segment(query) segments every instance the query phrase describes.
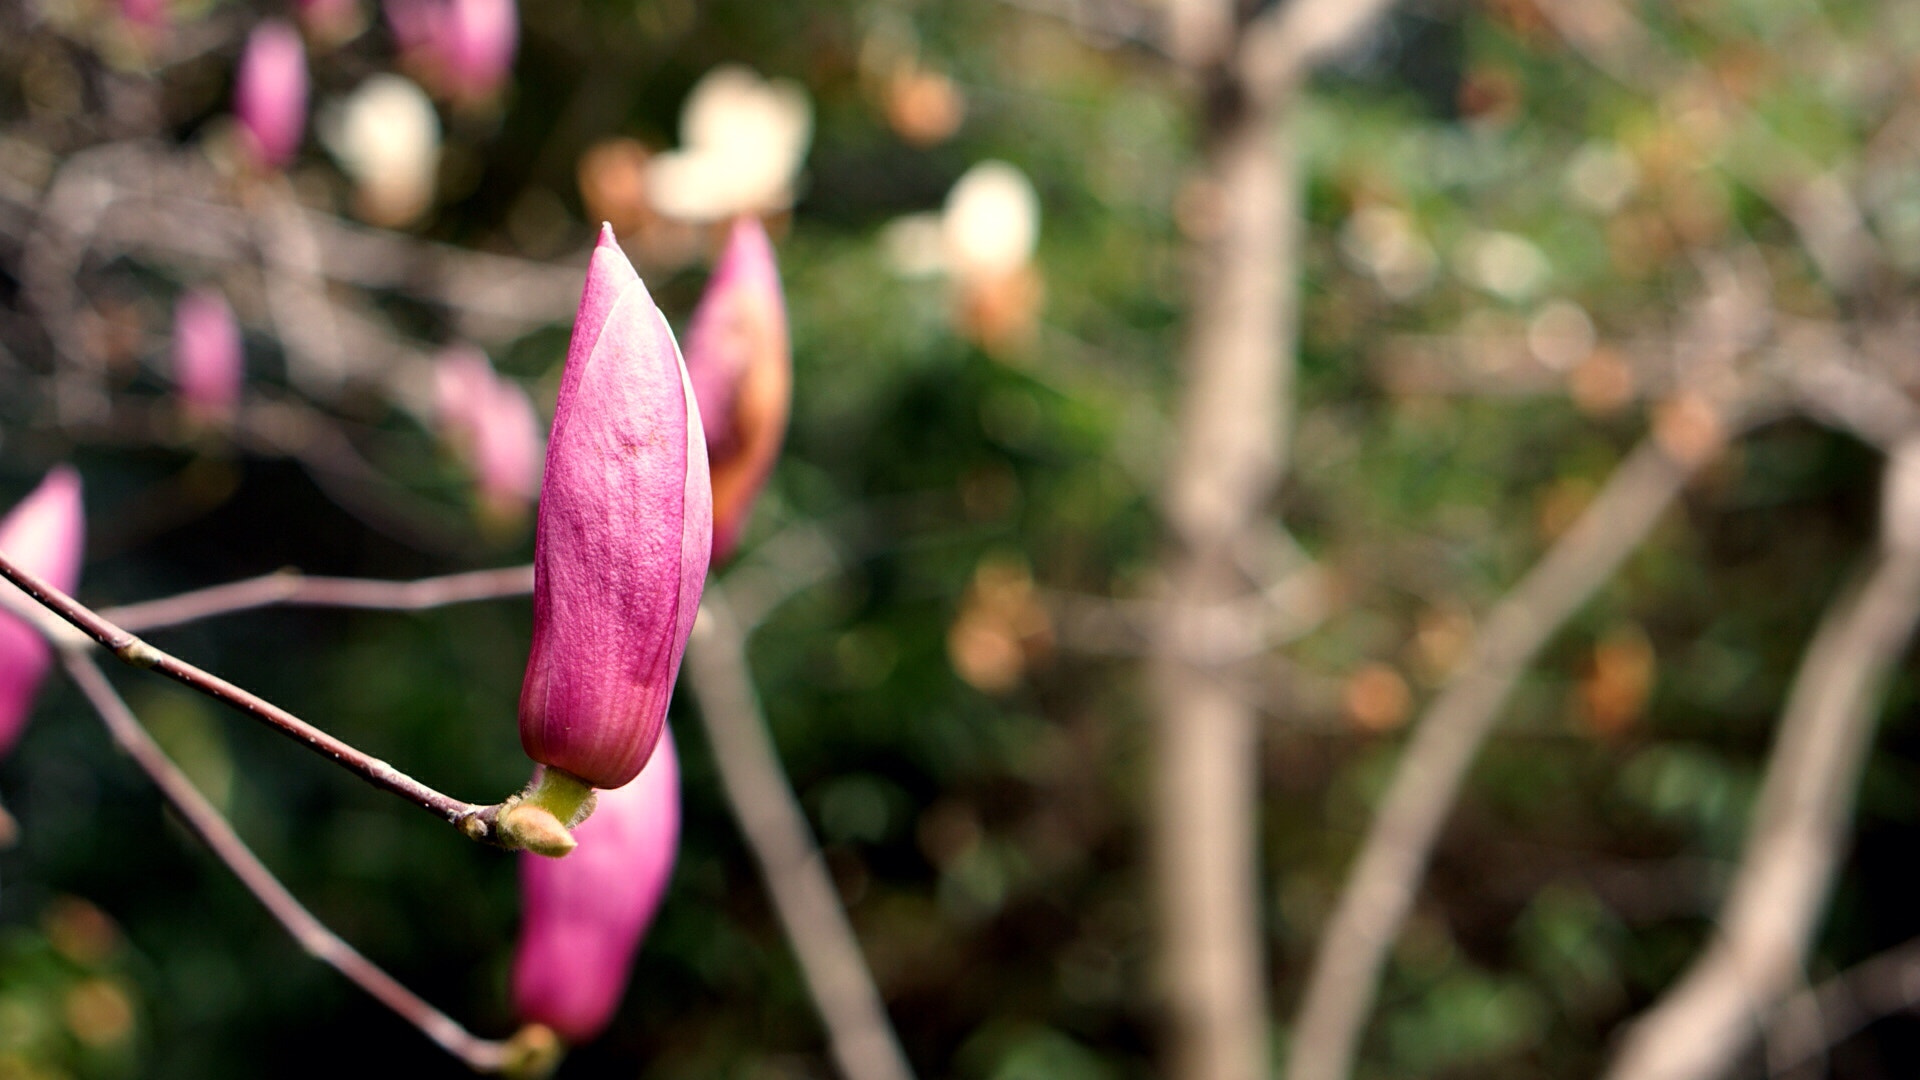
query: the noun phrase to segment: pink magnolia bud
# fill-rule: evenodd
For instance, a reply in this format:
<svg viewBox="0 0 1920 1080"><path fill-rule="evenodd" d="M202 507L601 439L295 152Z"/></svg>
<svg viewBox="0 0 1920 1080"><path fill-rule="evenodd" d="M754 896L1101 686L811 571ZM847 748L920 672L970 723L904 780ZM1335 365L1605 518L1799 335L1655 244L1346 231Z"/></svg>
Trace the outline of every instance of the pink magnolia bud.
<svg viewBox="0 0 1920 1080"><path fill-rule="evenodd" d="M20 566L67 593L77 585L84 544L84 516L79 473L65 465L54 468L37 488L0 521L0 550ZM37 688L51 661L51 648L34 628L0 609L0 756L10 749L20 735L30 711ZM29 607L33 603L12 585L0 581L0 589Z"/></svg>
<svg viewBox="0 0 1920 1080"><path fill-rule="evenodd" d="M677 852L680 812L678 763L671 735L663 732L658 748L638 777L624 787L599 793L597 810L574 831L580 847L562 860L523 852L520 867L523 920L512 973L512 1003L523 1023L543 1023L572 1043L588 1042L607 1026L624 992L635 953L664 896Z"/></svg>
<svg viewBox="0 0 1920 1080"><path fill-rule="evenodd" d="M184 411L193 419L203 422L223 421L231 417L240 398L244 369L241 337L233 312L221 293L210 289L195 289L183 294L176 303L172 349L172 377Z"/></svg>
<svg viewBox="0 0 1920 1080"><path fill-rule="evenodd" d="M416 62L429 47L434 37L441 0L384 0L383 9L389 29L403 58Z"/></svg>
<svg viewBox="0 0 1920 1080"><path fill-rule="evenodd" d="M514 0L448 0L440 21L439 52L449 95L458 102L473 103L490 98L501 86L509 75L517 47L518 19Z"/></svg>
<svg viewBox="0 0 1920 1080"><path fill-rule="evenodd" d="M119 10L122 17L128 24L147 32L157 31L168 25L169 17L167 0L121 0Z"/></svg>
<svg viewBox="0 0 1920 1080"><path fill-rule="evenodd" d="M298 150L304 132L308 91L308 76L303 42L294 27L277 19L261 23L251 34L237 76L233 108L255 163L270 170L284 167Z"/></svg>
<svg viewBox="0 0 1920 1080"><path fill-rule="evenodd" d="M483 509L499 518L515 517L524 511L538 491L542 447L535 412L526 391L516 383L499 377L484 354L470 346L456 346L443 352L436 366L436 423L448 443L473 472Z"/></svg>
<svg viewBox="0 0 1920 1080"><path fill-rule="evenodd" d="M713 486L715 563L730 557L753 505L779 455L788 420L792 385L791 351L783 295L771 243L757 217L739 217L690 324L686 357L705 427Z"/></svg>
<svg viewBox="0 0 1920 1080"><path fill-rule="evenodd" d="M443 438L459 449L461 443L472 438L495 375L486 355L473 346L455 345L444 349L437 358L434 371L435 391L435 422Z"/></svg>
<svg viewBox="0 0 1920 1080"><path fill-rule="evenodd" d="M514 0L386 0L387 19L407 68L417 74L438 96L465 105L481 103L494 95L509 76L518 43L518 15Z"/></svg>
<svg viewBox="0 0 1920 1080"><path fill-rule="evenodd" d="M688 375L670 329L608 228L604 227L591 261L560 387L547 455L536 535L533 637L519 711L522 745L533 760L597 788L620 788L640 772L659 737L711 559L713 507L705 440Z"/></svg>

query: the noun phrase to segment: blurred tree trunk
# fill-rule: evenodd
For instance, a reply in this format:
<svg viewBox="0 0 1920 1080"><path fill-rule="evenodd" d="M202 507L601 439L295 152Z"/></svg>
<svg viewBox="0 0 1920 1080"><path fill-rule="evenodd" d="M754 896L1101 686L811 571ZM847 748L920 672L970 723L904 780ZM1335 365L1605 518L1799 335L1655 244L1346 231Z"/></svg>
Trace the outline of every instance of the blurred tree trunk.
<svg viewBox="0 0 1920 1080"><path fill-rule="evenodd" d="M1194 289L1185 366L1188 375L1174 458L1162 497L1170 539L1162 570L1171 605L1152 660L1156 784L1153 820L1163 971L1169 1011L1169 1074L1182 1080L1247 1080L1268 1073L1267 1001L1257 853L1259 765L1256 698L1231 665L1198 655L1189 628L1209 608L1249 591L1237 557L1281 473L1290 409L1297 298L1298 193L1293 151L1269 109L1255 107L1228 88L1213 95L1204 163L1190 269Z"/></svg>

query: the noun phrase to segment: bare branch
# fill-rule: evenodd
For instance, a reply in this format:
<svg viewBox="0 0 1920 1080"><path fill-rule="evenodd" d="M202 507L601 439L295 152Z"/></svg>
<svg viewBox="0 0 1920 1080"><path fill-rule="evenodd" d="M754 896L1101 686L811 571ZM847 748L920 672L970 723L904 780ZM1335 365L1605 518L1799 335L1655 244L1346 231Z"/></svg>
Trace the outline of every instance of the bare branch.
<svg viewBox="0 0 1920 1080"><path fill-rule="evenodd" d="M394 581L308 576L292 569L150 601L103 609L100 616L130 632L150 632L224 615L271 606L341 607L373 610L420 611L467 602L530 594L533 581L532 565L469 572L409 581Z"/></svg>
<svg viewBox="0 0 1920 1080"><path fill-rule="evenodd" d="M252 214L226 197L227 183L198 156L155 143L121 142L75 154L62 165L40 208L38 227L23 262L45 286L61 285L59 273L76 271L85 252L96 244L110 250L233 263L248 262L255 249ZM396 291L447 306L469 321L522 328L568 317L577 307L583 260L575 258L549 263L461 249L404 234L348 222L318 210L292 206L312 238L317 271L328 280L365 289ZM0 200L14 194L0 188Z"/></svg>
<svg viewBox="0 0 1920 1080"><path fill-rule="evenodd" d="M476 1072L491 1073L524 1066L522 1041L501 1042L482 1039L418 996L338 936L307 909L256 856L220 813L177 767L141 725L98 666L85 653L72 649L60 650L62 662L122 750L133 759L189 828L289 933L306 952L330 966Z"/></svg>
<svg viewBox="0 0 1920 1080"><path fill-rule="evenodd" d="M1471 765L1519 678L1534 657L1651 530L1681 490L1690 472L1650 438L1630 452L1568 532L1490 613L1469 654L1419 720L1360 849L1319 946L1294 1027L1286 1074L1292 1080L1343 1080L1351 1073L1361 1031L1373 1007L1381 966L1411 907L1435 842Z"/></svg>
<svg viewBox="0 0 1920 1080"><path fill-rule="evenodd" d="M717 585L709 585L686 655L686 672L713 750L726 796L757 863L826 1030L833 1058L845 1080L911 1080L913 1074L896 1037L823 859L778 759L757 700L745 654L745 635Z"/></svg>
<svg viewBox="0 0 1920 1080"><path fill-rule="evenodd" d="M1392 7L1394 0L1286 0L1270 7L1243 30L1235 60L1239 75L1254 101L1275 101L1307 76L1316 67L1357 44Z"/></svg>
<svg viewBox="0 0 1920 1080"><path fill-rule="evenodd" d="M287 351L289 382L306 393L324 399L335 397L349 374L348 361L321 276L318 243L290 185L284 178L277 177L263 182L253 193L259 204L253 217L255 240L265 272L265 296L277 337ZM358 357L359 364L371 362L373 357Z"/></svg>
<svg viewBox="0 0 1920 1080"><path fill-rule="evenodd" d="M1886 680L1920 620L1920 544L1889 544L1866 581L1835 601L1810 644L1790 694L1754 811L1751 831L1713 939L1684 976L1627 1031L1623 1047L1605 1075L1623 1080L1702 1080L1723 1075L1755 1041L1767 1016L1797 981L1836 873Z"/></svg>
<svg viewBox="0 0 1920 1080"><path fill-rule="evenodd" d="M745 558L726 573L726 595L737 624L749 635L770 613L791 597L843 569L846 558L832 534L818 520L792 524L750 551Z"/></svg>
<svg viewBox="0 0 1920 1080"><path fill-rule="evenodd" d="M1160 969L1168 1017L1167 1072L1180 1080L1251 1080L1269 1073L1268 1013L1258 865L1258 710L1225 661L1196 655L1195 642L1226 642L1221 654L1241 653L1262 627L1239 612L1263 607L1271 597L1244 604L1251 589L1242 559L1259 529L1260 512L1286 468L1292 418L1303 214L1292 95L1310 68L1355 39L1387 9L1391 0L1291 0L1229 34L1234 6L1207 0L1186 0L1172 8L1172 52L1192 69L1217 80L1206 102L1203 189L1218 218L1187 254L1192 280L1184 362L1185 379L1171 462L1160 495L1169 544L1163 558L1164 616L1151 641L1148 674L1153 704L1153 793L1151 827Z"/></svg>
<svg viewBox="0 0 1920 1080"><path fill-rule="evenodd" d="M483 806L464 802L440 792L301 719L273 703L152 646L32 574L20 569L6 554L0 552L0 576L131 666L150 669L244 712L380 788L435 813L473 839L496 842L494 822L500 812L499 804Z"/></svg>
<svg viewBox="0 0 1920 1080"><path fill-rule="evenodd" d="M1802 410L1817 420L1846 431L1865 442L1890 452L1920 429L1920 409L1895 383L1855 361L1836 329L1815 324L1796 327L1791 332L1793 340L1781 351L1789 355L1791 387Z"/></svg>
<svg viewBox="0 0 1920 1080"><path fill-rule="evenodd" d="M1913 938L1842 971L1818 986L1801 991L1780 1006L1767 1025L1766 1050L1770 1071L1778 1077L1823 1056L1830 1049L1881 1018L1920 1007L1920 938Z"/></svg>
<svg viewBox="0 0 1920 1080"><path fill-rule="evenodd" d="M1244 655L1259 626L1243 618L1220 620L1221 613L1245 609L1251 589L1241 561L1266 501L1285 468L1298 323L1298 245L1302 219L1290 107L1215 109L1205 150L1206 180L1221 218L1188 254L1194 276L1184 361L1185 381L1170 465L1159 497L1169 538L1162 560L1162 618L1150 643L1154 782L1151 821L1160 963L1168 1014L1167 1073L1182 1080L1250 1080L1267 1072L1268 1017L1256 845L1258 806L1257 710L1226 667L1195 656L1196 642L1225 643L1224 653Z"/></svg>
<svg viewBox="0 0 1920 1080"><path fill-rule="evenodd" d="M1191 71L1201 71L1218 65L1235 39L1235 4L1229 0L1166 0L1163 6L1165 21L1165 40L1168 53L1181 65Z"/></svg>

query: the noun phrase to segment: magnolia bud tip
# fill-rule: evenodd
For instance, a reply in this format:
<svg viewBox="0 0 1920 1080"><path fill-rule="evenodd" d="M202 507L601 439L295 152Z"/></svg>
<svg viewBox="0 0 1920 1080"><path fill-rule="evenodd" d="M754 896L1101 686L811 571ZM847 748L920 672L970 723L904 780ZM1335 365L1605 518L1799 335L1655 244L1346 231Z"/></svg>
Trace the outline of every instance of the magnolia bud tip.
<svg viewBox="0 0 1920 1080"><path fill-rule="evenodd" d="M613 248L617 249L619 245L614 233L613 227L609 221L603 221L596 246L602 248Z"/></svg>

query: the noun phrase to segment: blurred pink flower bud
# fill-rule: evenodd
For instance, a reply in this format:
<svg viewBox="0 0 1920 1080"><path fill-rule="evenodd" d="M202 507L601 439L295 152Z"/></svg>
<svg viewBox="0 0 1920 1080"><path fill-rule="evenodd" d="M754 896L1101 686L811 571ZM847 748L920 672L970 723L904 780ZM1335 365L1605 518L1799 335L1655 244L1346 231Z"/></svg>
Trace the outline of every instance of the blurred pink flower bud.
<svg viewBox="0 0 1920 1080"><path fill-rule="evenodd" d="M509 75L518 43L518 17L514 0L447 0L440 26L440 51L449 94L456 102L471 103L487 100L496 93Z"/></svg>
<svg viewBox="0 0 1920 1080"><path fill-rule="evenodd" d="M587 1042L603 1031L621 1000L638 946L660 905L675 861L680 823L679 768L671 734L663 731L657 750L633 783L599 794L596 812L574 830L580 846L563 860L523 852L520 869L523 921L511 975L514 1009L523 1023L543 1023L572 1043Z"/></svg>
<svg viewBox="0 0 1920 1080"><path fill-rule="evenodd" d="M383 9L389 29L403 58L418 58L428 47L434 36L437 17L442 0L384 0Z"/></svg>
<svg viewBox="0 0 1920 1080"><path fill-rule="evenodd" d="M560 388L547 456L537 523L532 647L519 708L521 743L532 759L596 788L620 788L640 772L658 739L703 588L712 544L712 498L705 441L691 385L672 332L606 226L591 259Z"/></svg>
<svg viewBox="0 0 1920 1080"><path fill-rule="evenodd" d="M237 76L234 107L250 153L258 165L272 170L286 166L298 149L305 131L308 82L304 45L297 31L282 20L267 20L251 33Z"/></svg>
<svg viewBox="0 0 1920 1080"><path fill-rule="evenodd" d="M419 75L438 96L467 106L492 98L509 75L518 44L518 15L515 0L386 0L387 19L407 67Z"/></svg>
<svg viewBox="0 0 1920 1080"><path fill-rule="evenodd" d="M239 401L244 371L242 340L234 315L225 298L214 289L200 288L182 294L175 307L172 350L172 378L184 411L197 422L219 422L230 419Z"/></svg>
<svg viewBox="0 0 1920 1080"><path fill-rule="evenodd" d="M70 594L77 584L84 545L84 516L79 473L65 465L54 468L41 484L0 521L0 547L18 566ZM51 662L51 649L37 631L18 618L0 609L0 755L4 755L17 740L28 717L36 691ZM12 585L0 581L0 589L29 607L33 602Z"/></svg>
<svg viewBox="0 0 1920 1080"><path fill-rule="evenodd" d="M499 377L484 354L469 345L445 349L436 365L436 423L443 437L473 473L483 510L497 518L513 518L523 513L538 491L542 450L537 418L529 396L519 384Z"/></svg>
<svg viewBox="0 0 1920 1080"><path fill-rule="evenodd" d="M167 0L121 0L119 7L121 16L128 24L149 32L158 30L166 26L169 20L168 5Z"/></svg>
<svg viewBox="0 0 1920 1080"><path fill-rule="evenodd" d="M461 444L472 439L495 374L485 354L472 346L456 345L443 349L436 361L434 374L435 384L435 422L442 436L464 455L466 451Z"/></svg>
<svg viewBox="0 0 1920 1080"><path fill-rule="evenodd" d="M779 455L789 416L792 378L791 353L785 307L772 246L759 219L747 215L735 221L726 246L692 318L685 355L706 435L713 487L715 563L731 556L756 498Z"/></svg>
<svg viewBox="0 0 1920 1080"><path fill-rule="evenodd" d="M358 35L365 27L365 19L358 0L294 0L295 13L302 28L317 45L323 47L340 44Z"/></svg>

